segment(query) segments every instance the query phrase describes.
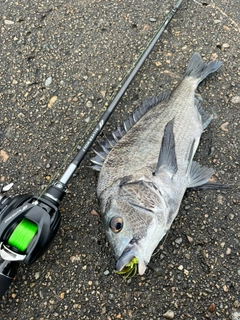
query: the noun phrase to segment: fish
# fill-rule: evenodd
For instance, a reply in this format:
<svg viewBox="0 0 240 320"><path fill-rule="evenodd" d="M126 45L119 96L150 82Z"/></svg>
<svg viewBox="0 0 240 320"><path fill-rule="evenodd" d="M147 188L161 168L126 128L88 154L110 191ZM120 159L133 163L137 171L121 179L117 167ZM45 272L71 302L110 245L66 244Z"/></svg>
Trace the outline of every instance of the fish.
<svg viewBox="0 0 240 320"><path fill-rule="evenodd" d="M210 179L215 173L214 169L204 166L193 160L202 134L212 120L212 115L207 113L202 105L202 98L195 93L198 86L208 75L214 72L222 65L221 61L215 60L205 63L199 53L195 52L189 62L183 79L171 94L162 93L158 96L145 100L129 117L125 122L114 131L105 135L104 140L98 140L94 149L95 155L91 160L93 169L99 171L97 190L102 222L109 242L112 248L116 261L116 269L118 273L132 276L137 273L141 275L145 273L148 264L155 249L168 231L177 215L184 195L188 188L202 189L211 188L218 188L219 184L210 183Z"/></svg>

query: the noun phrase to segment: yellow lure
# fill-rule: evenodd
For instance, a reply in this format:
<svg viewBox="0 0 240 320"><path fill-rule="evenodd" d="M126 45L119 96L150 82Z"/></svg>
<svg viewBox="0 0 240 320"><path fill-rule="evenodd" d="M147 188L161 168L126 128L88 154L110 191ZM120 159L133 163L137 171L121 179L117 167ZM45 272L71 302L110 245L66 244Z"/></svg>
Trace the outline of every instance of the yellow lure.
<svg viewBox="0 0 240 320"><path fill-rule="evenodd" d="M122 275L123 275L125 279L131 278L135 276L137 272L138 268L138 260L135 256L130 262L126 264L124 268L120 271L116 271L117 274Z"/></svg>

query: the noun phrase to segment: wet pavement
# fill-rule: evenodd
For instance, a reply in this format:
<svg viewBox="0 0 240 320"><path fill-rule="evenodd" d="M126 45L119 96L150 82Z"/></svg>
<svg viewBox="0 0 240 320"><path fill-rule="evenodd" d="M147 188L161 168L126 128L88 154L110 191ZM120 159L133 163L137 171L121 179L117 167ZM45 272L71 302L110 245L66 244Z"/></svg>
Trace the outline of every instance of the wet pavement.
<svg viewBox="0 0 240 320"><path fill-rule="evenodd" d="M198 91L205 101L204 105L214 113L214 119L203 135L196 158L201 164L211 166L216 170L219 181L232 185L228 190L187 191L178 215L164 243L160 244L151 260L151 264L155 270L127 281L114 273L115 262L97 213L99 209L96 198L97 174L88 168L90 152L71 181L67 195L61 205L62 223L58 234L44 256L32 265L21 264L18 274L9 290L0 302L0 318L5 320L83 319L202 319L240 320L240 204L239 188L240 86L239 82L240 68L239 34L240 30L240 2L236 0L203 1L183 0L182 4L127 91L105 127L105 131L116 128L141 101L164 91L169 92L178 84L193 52L198 51L205 60L216 58L224 62L222 67L199 86ZM87 134L100 117L114 91L155 32L173 5L174 1L109 1L105 0L75 1L24 1L19 2L1 1L0 90L0 183L15 183L9 195L28 193L40 195L49 183L60 176L75 154L77 145L83 144Z"/></svg>

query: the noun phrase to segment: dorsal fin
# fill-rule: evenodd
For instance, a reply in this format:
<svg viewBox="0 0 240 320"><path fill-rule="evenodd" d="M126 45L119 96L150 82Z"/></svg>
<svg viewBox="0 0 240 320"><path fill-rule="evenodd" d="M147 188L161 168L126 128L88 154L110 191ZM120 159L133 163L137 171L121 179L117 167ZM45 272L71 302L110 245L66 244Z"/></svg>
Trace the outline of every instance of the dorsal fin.
<svg viewBox="0 0 240 320"><path fill-rule="evenodd" d="M105 134L105 139L98 141L98 146L93 148L94 153L97 155L89 160L95 165L89 167L99 172L103 163L107 156L110 151L121 138L133 127L135 123L137 123L142 116L146 114L149 110L165 100L168 100L170 96L169 94L164 92L158 96L151 98L146 99L137 109L133 111L130 115L127 120L125 120L121 126L117 127L117 129L111 133Z"/></svg>

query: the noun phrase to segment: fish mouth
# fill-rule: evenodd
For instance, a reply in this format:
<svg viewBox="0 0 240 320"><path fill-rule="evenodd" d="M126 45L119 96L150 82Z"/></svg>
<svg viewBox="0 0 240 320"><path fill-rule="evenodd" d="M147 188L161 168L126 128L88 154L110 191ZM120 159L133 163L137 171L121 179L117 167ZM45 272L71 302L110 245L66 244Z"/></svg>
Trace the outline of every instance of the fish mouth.
<svg viewBox="0 0 240 320"><path fill-rule="evenodd" d="M123 274L125 278L129 278L135 276L137 272L141 275L145 272L146 268L146 265L144 261L133 250L128 250L130 251L123 252L123 253L118 260L116 264L117 273L119 274Z"/></svg>

